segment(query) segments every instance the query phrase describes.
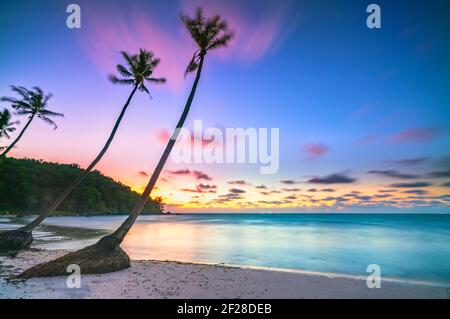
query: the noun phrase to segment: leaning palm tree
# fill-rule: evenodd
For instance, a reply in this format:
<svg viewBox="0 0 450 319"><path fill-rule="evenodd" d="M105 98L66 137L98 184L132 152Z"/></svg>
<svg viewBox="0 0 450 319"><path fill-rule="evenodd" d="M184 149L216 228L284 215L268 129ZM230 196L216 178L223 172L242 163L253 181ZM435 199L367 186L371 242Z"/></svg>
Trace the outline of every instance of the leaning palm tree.
<svg viewBox="0 0 450 319"><path fill-rule="evenodd" d="M52 94L44 95L44 92L39 87L35 87L31 90L29 90L24 87L11 86L12 90L20 96L19 98L7 97L2 97L0 101L10 102L12 107L17 110L17 115L24 115L28 116L28 121L14 141L7 147L0 156L0 158L4 158L7 154L18 142L22 137L32 122L36 117L51 125L56 129L57 127L55 123L49 118L52 117L63 116L63 114L54 112L47 109L48 100L52 97Z"/></svg>
<svg viewBox="0 0 450 319"><path fill-rule="evenodd" d="M196 70L196 76L190 93L178 123L144 191L133 208L129 216L124 222L113 234L105 236L95 244L64 256L48 263L38 265L27 270L18 277L25 278L60 275L66 274L66 267L71 264L78 264L81 268L83 273L103 273L115 271L130 267L130 259L119 246L143 209L148 200L153 189L173 148L190 110L200 78L206 54L213 49L226 46L233 36L228 30L226 22L218 16L207 19L203 16L203 11L199 8L194 18L182 15L181 20L197 45L197 49L186 70L186 75Z"/></svg>
<svg viewBox="0 0 450 319"><path fill-rule="evenodd" d="M152 73L161 60L154 58L153 53L141 49L139 54L131 56L124 52L121 53L128 65L128 69L122 65L117 65L117 70L124 78L119 78L113 75L110 76L110 80L114 83L134 86L123 108L105 144L99 153L88 167L78 175L74 181L66 187L47 209L43 210L41 214L35 219L25 226L17 230L0 234L0 253L8 252L14 254L20 250L28 248L31 245L32 239L31 231L36 227L48 216L52 214L71 193L88 175L89 173L103 157L110 146L126 111L133 97L137 90L149 94L149 89L145 86L146 82L159 84L165 82L165 78L156 78L152 77Z"/></svg>
<svg viewBox="0 0 450 319"><path fill-rule="evenodd" d="M5 138L10 139L10 137L9 133L11 133L15 131L16 130L15 125L20 123L19 121L11 122L11 116L10 112L6 109L4 109L4 110L0 112L0 138L3 137L7 137Z"/></svg>

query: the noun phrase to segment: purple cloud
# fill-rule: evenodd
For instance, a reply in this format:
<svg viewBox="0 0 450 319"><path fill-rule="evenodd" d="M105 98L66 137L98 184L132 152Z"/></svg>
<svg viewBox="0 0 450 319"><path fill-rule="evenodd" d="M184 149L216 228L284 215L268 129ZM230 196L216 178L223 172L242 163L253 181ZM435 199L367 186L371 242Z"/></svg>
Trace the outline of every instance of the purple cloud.
<svg viewBox="0 0 450 319"><path fill-rule="evenodd" d="M416 189L412 189L414 190L409 190L403 191L403 193L410 194L420 195L424 195L428 193L427 192L426 190Z"/></svg>
<svg viewBox="0 0 450 319"><path fill-rule="evenodd" d="M374 174L383 176L387 177L403 179L415 179L419 177L418 175L412 174L402 173L395 170L372 170L367 172L369 173L367 174Z"/></svg>
<svg viewBox="0 0 450 319"><path fill-rule="evenodd" d="M192 173L197 180L205 180L209 181L212 180L212 177L211 177L205 173L203 172L194 170Z"/></svg>
<svg viewBox="0 0 450 319"><path fill-rule="evenodd" d="M321 184L338 184L353 183L357 180L356 179L342 174L334 173L336 174L332 174L322 177L316 177L309 180L308 183Z"/></svg>
<svg viewBox="0 0 450 319"><path fill-rule="evenodd" d="M229 189L229 192L233 194L239 194L246 193L246 191L241 189L235 188L231 188L233 189Z"/></svg>
<svg viewBox="0 0 450 319"><path fill-rule="evenodd" d="M293 180L281 180L280 182L284 184L289 185L297 184L299 182L297 182Z"/></svg>
<svg viewBox="0 0 450 319"><path fill-rule="evenodd" d="M188 169L179 169L181 170L169 171L167 172L171 174L174 175L190 175L191 173L192 172Z"/></svg>
<svg viewBox="0 0 450 319"><path fill-rule="evenodd" d="M432 185L431 183L425 182L415 182L411 183L396 183L389 185L389 187L398 188L414 188L427 187Z"/></svg>
<svg viewBox="0 0 450 319"><path fill-rule="evenodd" d="M426 176L432 178L443 178L450 177L450 171L433 171L428 173L427 172Z"/></svg>
<svg viewBox="0 0 450 319"><path fill-rule="evenodd" d="M244 180L236 180L234 181L228 181L227 183L231 185L245 185L248 183Z"/></svg>

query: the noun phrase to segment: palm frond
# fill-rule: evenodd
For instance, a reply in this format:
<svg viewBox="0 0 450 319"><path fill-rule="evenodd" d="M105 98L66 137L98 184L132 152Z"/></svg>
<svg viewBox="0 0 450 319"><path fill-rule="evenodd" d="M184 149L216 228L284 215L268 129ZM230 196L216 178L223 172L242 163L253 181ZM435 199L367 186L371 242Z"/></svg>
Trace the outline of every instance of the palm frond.
<svg viewBox="0 0 450 319"><path fill-rule="evenodd" d="M122 50L121 54L129 66L129 69L120 64L116 66L117 71L125 78L119 78L114 75L110 75L109 78L113 84L136 85L141 92L144 92L150 95L148 88L144 85L144 81L146 81L157 84L161 84L166 82L166 79L162 78L153 78L152 76L154 68L161 63L159 59L155 58L152 52L140 49L138 54L134 55L130 55Z"/></svg>
<svg viewBox="0 0 450 319"><path fill-rule="evenodd" d="M130 72L122 65L118 64L117 67L116 66L118 72L123 76L127 78L131 77L133 76L131 72Z"/></svg>
<svg viewBox="0 0 450 319"><path fill-rule="evenodd" d="M159 65L160 62L160 59L158 58L153 59L150 63L150 64L153 70L155 68Z"/></svg>
<svg viewBox="0 0 450 319"><path fill-rule="evenodd" d="M29 102L31 101L30 97L30 93L32 93L24 87L22 87L11 85L11 90L15 92L21 96L22 98L23 99Z"/></svg>
<svg viewBox="0 0 450 319"><path fill-rule="evenodd" d="M40 113L41 115L46 116L60 117L64 117L64 114L55 112L48 110L42 110Z"/></svg>
<svg viewBox="0 0 450 319"><path fill-rule="evenodd" d="M58 129L57 128L57 127L56 123L47 117L43 115L39 115L38 117L48 124L52 126L53 126L54 130Z"/></svg>
<svg viewBox="0 0 450 319"><path fill-rule="evenodd" d="M35 90L37 92L36 95L37 96L42 96L40 97L44 96L44 93L42 89L36 86L32 88L34 89L32 90Z"/></svg>
<svg viewBox="0 0 450 319"><path fill-rule="evenodd" d="M109 78L112 83L116 84L130 85L134 84L135 80L131 79L120 79L113 75L110 75Z"/></svg>
<svg viewBox="0 0 450 319"><path fill-rule="evenodd" d="M166 79L164 78L152 78L148 77L144 79L152 83L158 84L162 84L166 83Z"/></svg>
<svg viewBox="0 0 450 319"><path fill-rule="evenodd" d="M134 64L132 57L128 55L125 51L121 51L121 53L123 57L127 62L130 67L132 67Z"/></svg>
<svg viewBox="0 0 450 319"><path fill-rule="evenodd" d="M234 34L232 33L227 33L229 34L225 34L220 37L216 39L207 47L207 51L210 50L222 47L226 47L229 41L233 38Z"/></svg>
<svg viewBox="0 0 450 319"><path fill-rule="evenodd" d="M20 109L14 113L17 115L29 115L33 113L33 111L31 110L24 109Z"/></svg>
<svg viewBox="0 0 450 319"><path fill-rule="evenodd" d="M213 50L222 47L226 47L229 41L234 37L234 33L229 31L227 23L218 15L206 19L201 8L197 8L196 15L192 18L187 15L181 15L181 20L187 30L198 46L198 50L187 66L185 75L197 69L198 65L199 59L205 56L209 50Z"/></svg>

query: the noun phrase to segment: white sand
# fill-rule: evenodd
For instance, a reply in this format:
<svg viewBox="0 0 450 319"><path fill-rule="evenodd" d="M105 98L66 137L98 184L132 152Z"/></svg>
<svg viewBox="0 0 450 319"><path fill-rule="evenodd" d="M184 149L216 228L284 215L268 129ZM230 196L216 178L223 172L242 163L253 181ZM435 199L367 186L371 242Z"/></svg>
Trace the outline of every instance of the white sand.
<svg viewBox="0 0 450 319"><path fill-rule="evenodd" d="M365 280L350 278L340 278L301 273L228 267L211 265L180 263L176 262L134 261L131 268L119 272L101 275L82 275L81 288L69 289L66 285L66 277L38 278L20 282L8 282L7 278L35 264L52 259L65 254L65 251L50 251L30 250L19 254L16 258L0 257L0 298L185 298L310 298L449 298L446 288L423 285L387 282L383 281L380 289L368 289Z"/></svg>

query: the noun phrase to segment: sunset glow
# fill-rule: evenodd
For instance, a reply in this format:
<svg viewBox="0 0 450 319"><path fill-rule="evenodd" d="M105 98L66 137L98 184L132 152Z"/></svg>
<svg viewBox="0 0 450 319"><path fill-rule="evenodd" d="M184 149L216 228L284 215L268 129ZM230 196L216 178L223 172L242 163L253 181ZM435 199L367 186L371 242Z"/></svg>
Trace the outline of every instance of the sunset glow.
<svg viewBox="0 0 450 319"><path fill-rule="evenodd" d="M390 20L389 26L374 33L366 28L357 7L341 3L339 15L331 5L324 9L318 5L285 1L281 4L258 2L258 13L247 3L216 1L173 1L170 5L160 1L95 1L79 1L83 11L83 25L79 31L57 26L63 22L58 14L65 9L65 2L50 1L41 18L50 21L41 25L33 17L40 4L6 4L0 15L4 27L0 39L3 44L34 33L42 36L30 38L25 48L2 47L0 95L9 95L9 85L42 86L55 95L51 102L51 109L65 114L56 132L43 123L34 123L10 156L87 166L107 137L112 125L129 93L129 88L113 86L107 79L121 60L119 51L136 52L141 48L151 51L162 61L155 75L167 77L167 85L149 87L153 98L137 93L108 153L96 169L139 192L143 190L172 132L192 83L192 76L184 77L184 72L194 49L192 42L179 23L180 11L191 12L201 3L208 14L219 12L237 34L227 50L211 54L186 126L192 131L194 120L201 120L208 126L219 128L280 128L280 170L274 175L261 175L255 164L177 164L169 161L152 196L161 196L171 212L262 211L267 212L377 211L402 212L420 211L425 208L438 212L449 212L450 146L449 126L450 98L448 93L450 42L442 22L425 9L402 12L402 18ZM399 5L386 1L386 20L403 10ZM17 20L24 21L20 27L15 26ZM416 25L427 25L418 32ZM207 144L201 136L194 136Z"/></svg>

